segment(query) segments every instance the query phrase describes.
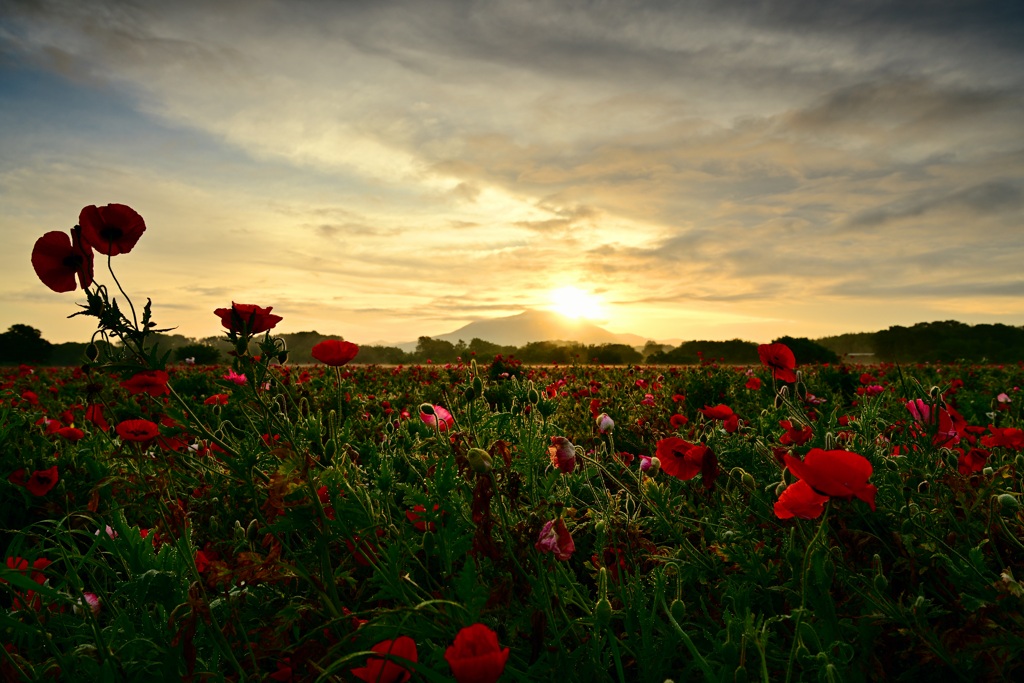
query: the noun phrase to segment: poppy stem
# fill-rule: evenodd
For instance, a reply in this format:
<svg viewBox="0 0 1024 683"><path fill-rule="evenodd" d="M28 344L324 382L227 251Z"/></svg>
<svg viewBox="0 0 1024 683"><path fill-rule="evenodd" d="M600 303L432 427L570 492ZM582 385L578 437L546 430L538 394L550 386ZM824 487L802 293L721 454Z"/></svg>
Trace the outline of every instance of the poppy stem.
<svg viewBox="0 0 1024 683"><path fill-rule="evenodd" d="M112 278L117 286L119 290L124 297L128 304L133 316L133 323L137 332L138 330L138 322L137 315L131 300L121 285L112 268L112 256L108 253L107 266Z"/></svg>

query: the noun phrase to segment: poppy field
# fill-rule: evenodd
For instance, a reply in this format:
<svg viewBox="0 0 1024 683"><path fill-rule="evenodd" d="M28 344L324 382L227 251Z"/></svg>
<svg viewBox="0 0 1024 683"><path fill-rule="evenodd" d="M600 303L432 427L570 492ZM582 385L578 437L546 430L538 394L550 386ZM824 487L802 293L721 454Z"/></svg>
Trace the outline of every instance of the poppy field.
<svg viewBox="0 0 1024 683"><path fill-rule="evenodd" d="M31 258L41 282L56 292L85 292L79 314L97 319L97 335L80 368L0 367L0 553L0 671L4 680L345 681L722 681L1019 680L1024 677L1023 367L1019 365L802 365L783 344L762 345L759 366L676 366L524 365L513 357L471 358L445 365L361 365L356 344L334 339L315 346L316 365L293 367L275 328L288 314L262 305L229 303L211 314L235 349L230 367L171 363L151 341L156 328L151 302L137 309L109 266L131 250L146 230L142 217L124 205L85 208L71 233L45 233ZM96 253L104 256L117 293L94 281Z"/></svg>

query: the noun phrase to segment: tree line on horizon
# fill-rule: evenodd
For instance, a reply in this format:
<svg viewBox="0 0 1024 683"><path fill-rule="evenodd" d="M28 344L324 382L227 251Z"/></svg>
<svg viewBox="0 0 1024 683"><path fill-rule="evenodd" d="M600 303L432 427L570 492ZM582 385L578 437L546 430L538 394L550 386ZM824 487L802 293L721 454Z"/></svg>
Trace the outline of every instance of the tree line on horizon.
<svg viewBox="0 0 1024 683"><path fill-rule="evenodd" d="M530 342L522 346L501 345L477 338L454 342L422 336L413 351L385 345L362 345L355 363L376 364L448 363L475 358L489 361L496 356L513 357L527 364L596 363L606 365L637 364L685 365L704 361L731 364L758 364L757 343L738 339L723 341L686 341L675 347L648 341L642 348L621 344L589 344L549 341ZM1024 328L998 324L969 325L955 321L939 321L908 326L895 326L873 333L853 333L814 339L783 336L772 341L789 345L800 364L851 362L956 362L1003 363L1024 362ZM0 336L0 364L31 364L67 366L82 365L87 344L72 342L54 344L42 338L41 331L24 324L15 324ZM178 335L156 335L158 345L177 363L191 359L199 365L226 362L231 345L219 336L196 339ZM311 331L280 335L288 346L290 364L316 364L311 348L321 340L339 337Z"/></svg>

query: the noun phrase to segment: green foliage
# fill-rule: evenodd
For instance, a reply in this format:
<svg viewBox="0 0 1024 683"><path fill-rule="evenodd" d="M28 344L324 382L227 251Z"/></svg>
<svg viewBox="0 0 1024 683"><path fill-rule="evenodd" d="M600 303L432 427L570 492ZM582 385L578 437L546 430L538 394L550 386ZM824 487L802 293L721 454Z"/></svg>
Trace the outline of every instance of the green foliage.
<svg viewBox="0 0 1024 683"><path fill-rule="evenodd" d="M219 363L221 359L221 352L216 348L210 345L198 343L177 347L174 351L175 359L179 362L184 362L189 359L197 365L213 365Z"/></svg>

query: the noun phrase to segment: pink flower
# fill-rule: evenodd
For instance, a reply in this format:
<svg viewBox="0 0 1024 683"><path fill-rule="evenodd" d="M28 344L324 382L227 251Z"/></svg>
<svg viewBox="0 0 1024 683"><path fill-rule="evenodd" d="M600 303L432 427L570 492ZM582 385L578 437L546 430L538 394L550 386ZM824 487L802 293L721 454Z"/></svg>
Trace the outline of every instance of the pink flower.
<svg viewBox="0 0 1024 683"><path fill-rule="evenodd" d="M243 385L246 384L247 380L245 373L238 374L233 369L229 369L227 373L221 378L239 385Z"/></svg>
<svg viewBox="0 0 1024 683"><path fill-rule="evenodd" d="M929 423L931 418L931 410L929 405L922 399L918 398L907 402L906 407L915 421L924 424Z"/></svg>
<svg viewBox="0 0 1024 683"><path fill-rule="evenodd" d="M434 405L424 404L421 408L420 417L421 421L430 426L435 426L438 430L443 432L448 430L454 426L454 418L445 408L439 405Z"/></svg>
<svg viewBox="0 0 1024 683"><path fill-rule="evenodd" d="M543 553L553 553L558 560L567 561L575 550L574 542L562 518L545 522L534 548Z"/></svg>
<svg viewBox="0 0 1024 683"><path fill-rule="evenodd" d="M576 457L575 446L567 438L560 436L551 436L551 445L548 449L552 464L563 474L567 474L574 471L576 463Z"/></svg>
<svg viewBox="0 0 1024 683"><path fill-rule="evenodd" d="M614 421L606 413L602 413L596 417L597 430L602 434L606 434L613 431L614 427Z"/></svg>

